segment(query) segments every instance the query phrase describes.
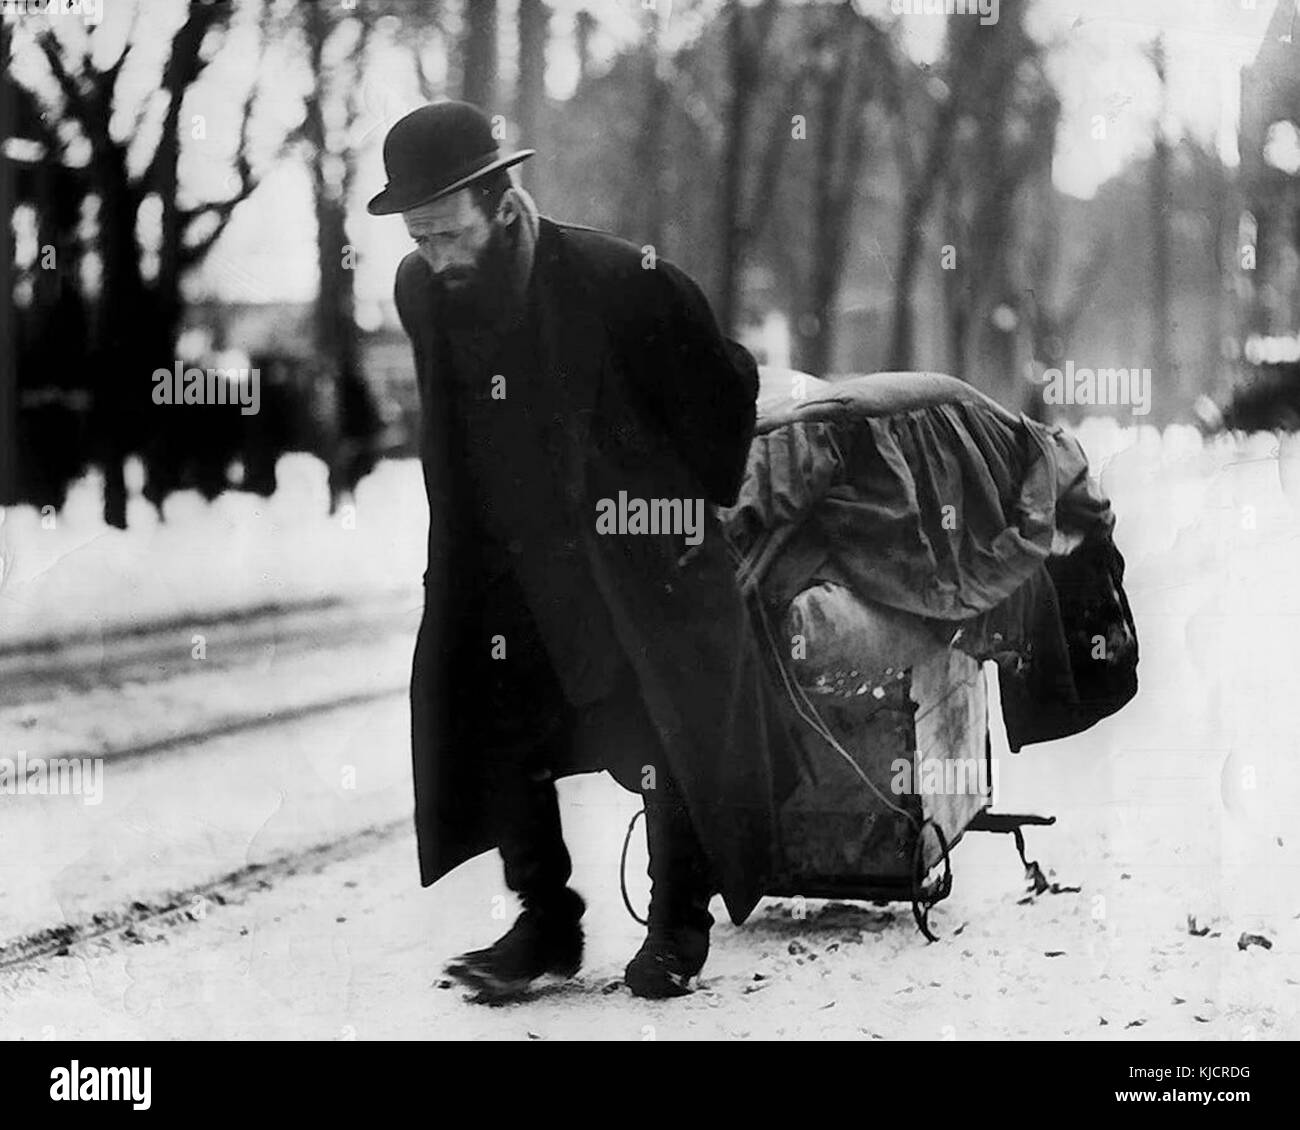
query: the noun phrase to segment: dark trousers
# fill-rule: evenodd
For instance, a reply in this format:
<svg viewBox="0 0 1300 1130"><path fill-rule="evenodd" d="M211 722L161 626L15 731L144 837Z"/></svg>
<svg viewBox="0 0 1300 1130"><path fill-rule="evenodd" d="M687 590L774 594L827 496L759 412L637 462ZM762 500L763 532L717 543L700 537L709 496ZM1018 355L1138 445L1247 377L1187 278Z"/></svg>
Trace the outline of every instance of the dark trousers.
<svg viewBox="0 0 1300 1130"><path fill-rule="evenodd" d="M712 892L707 862L684 802L663 759L661 740L643 704L631 667L623 667L611 694L596 703L577 708L565 703L554 713L534 715L530 732L505 730L507 712L496 715L494 732L484 754L488 762L488 810L503 863L506 884L527 904L543 905L565 887L571 875L571 860L563 839L552 765L609 766L619 783L640 793L645 801L649 872L652 882L651 919L667 926L692 915L697 921Z"/></svg>

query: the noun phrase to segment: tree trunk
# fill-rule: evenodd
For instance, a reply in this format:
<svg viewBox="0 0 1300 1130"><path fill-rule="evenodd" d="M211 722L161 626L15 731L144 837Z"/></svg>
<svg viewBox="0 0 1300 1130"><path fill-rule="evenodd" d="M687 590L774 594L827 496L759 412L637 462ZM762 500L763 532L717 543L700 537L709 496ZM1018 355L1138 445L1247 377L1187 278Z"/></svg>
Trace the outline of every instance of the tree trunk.
<svg viewBox="0 0 1300 1130"><path fill-rule="evenodd" d="M303 134L311 149L311 170L316 221L319 285L314 312L314 344L327 376L334 381L336 412L328 455L331 510L374 460L370 447L376 426L370 395L362 371L360 337L355 318L354 255L346 230L347 210L355 169L352 150L337 151L340 139L331 137L326 125L326 100L334 107L341 102L346 124L344 138L355 124L357 109L350 95L359 83L369 37L369 24L364 22L349 55L327 74L323 62L327 41L336 27L320 7L312 6L305 15L309 61L315 83L306 101Z"/></svg>
<svg viewBox="0 0 1300 1130"><path fill-rule="evenodd" d="M665 149L666 120L669 114L669 89L660 74L660 58L658 12L647 8L643 13L643 34L638 58L640 91L639 102L645 108L630 167L624 181L619 210L622 233L636 242L654 246L659 254L666 254L664 223L665 216L663 178L668 159Z"/></svg>
<svg viewBox="0 0 1300 1130"><path fill-rule="evenodd" d="M731 81L731 96L727 112L727 142L722 173L722 229L718 313L719 324L724 334L735 334L739 313L739 281L742 269L743 241L742 192L747 153L747 128L750 102L753 92L743 5L737 0L732 0L727 20Z"/></svg>
<svg viewBox="0 0 1300 1130"><path fill-rule="evenodd" d="M498 23L497 0L466 0L463 11L464 27L462 42L462 98L491 115L499 112L495 102L498 73Z"/></svg>
<svg viewBox="0 0 1300 1130"><path fill-rule="evenodd" d="M518 22L519 58L515 113L519 144L524 147L535 146L540 136L541 123L546 97L545 81L546 51L548 43L550 12L545 0L519 0ZM515 167L515 174L529 191L537 190L537 170L531 161Z"/></svg>
<svg viewBox="0 0 1300 1130"><path fill-rule="evenodd" d="M945 302L947 318L947 373L963 377L968 369L967 355L970 309L970 264L966 262L965 250L970 244L969 238L964 238L959 181L955 175L950 175L945 184L944 242L955 247L958 257L952 269L943 271Z"/></svg>
<svg viewBox="0 0 1300 1130"><path fill-rule="evenodd" d="M577 82L577 89L581 89L590 77L590 39L596 23L595 17L588 11L584 9L578 12L574 18L574 35L578 69Z"/></svg>
<svg viewBox="0 0 1300 1130"><path fill-rule="evenodd" d="M954 91L940 109L925 167L907 193L902 222L902 244L895 279L895 290L889 368L895 370L912 369L914 353L912 295L924 245L924 224L934 195L939 173L948 155L957 118L957 95Z"/></svg>
<svg viewBox="0 0 1300 1130"><path fill-rule="evenodd" d="M15 274L15 250L11 221L15 200L15 176L13 162L0 152L0 285L0 422L0 507L18 502L17 426L18 404L16 349L16 320L13 302ZM0 141L13 136L16 101L6 90L0 97ZM11 29L7 22L0 21L0 58L6 76L9 71ZM4 562L0 561L0 581L3 581Z"/></svg>
<svg viewBox="0 0 1300 1130"><path fill-rule="evenodd" d="M822 74L815 143L810 301L800 333L800 368L819 376L827 376L835 366L834 349L840 287L851 240L850 220L865 153L864 107L871 94L867 86L874 68L869 66L871 28L848 4L837 10L828 45L828 65Z"/></svg>

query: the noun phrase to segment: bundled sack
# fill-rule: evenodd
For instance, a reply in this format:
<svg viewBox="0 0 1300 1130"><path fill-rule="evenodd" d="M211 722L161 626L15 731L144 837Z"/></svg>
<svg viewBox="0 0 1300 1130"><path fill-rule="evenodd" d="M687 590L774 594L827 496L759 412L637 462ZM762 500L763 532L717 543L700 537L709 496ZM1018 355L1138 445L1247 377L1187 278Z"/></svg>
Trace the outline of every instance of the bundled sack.
<svg viewBox="0 0 1300 1130"><path fill-rule="evenodd" d="M791 660L798 682L813 690L834 687L844 674L911 666L931 648L953 647L998 663L1003 712L1012 749L1077 733L1119 709L1136 694L1137 634L1123 587L1124 562L1113 541L1114 515L1090 479L1082 448L1064 430L1013 415L966 383L937 373L883 373L829 384L803 374L764 370L756 435L739 500L725 515L727 534L739 558L738 580L791 636L803 635L803 654Z"/></svg>

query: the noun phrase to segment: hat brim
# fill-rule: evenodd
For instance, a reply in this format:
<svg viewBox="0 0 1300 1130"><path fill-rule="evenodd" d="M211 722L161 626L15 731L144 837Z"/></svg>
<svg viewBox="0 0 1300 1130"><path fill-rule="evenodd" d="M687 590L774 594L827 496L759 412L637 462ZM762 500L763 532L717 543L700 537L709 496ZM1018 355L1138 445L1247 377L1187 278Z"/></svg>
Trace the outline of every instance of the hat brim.
<svg viewBox="0 0 1300 1130"><path fill-rule="evenodd" d="M449 195L496 171L515 165L534 155L536 150L524 149L497 159L468 175L431 193L426 190L409 186L403 188L390 184L367 203L367 211L373 215L387 215L403 212Z"/></svg>

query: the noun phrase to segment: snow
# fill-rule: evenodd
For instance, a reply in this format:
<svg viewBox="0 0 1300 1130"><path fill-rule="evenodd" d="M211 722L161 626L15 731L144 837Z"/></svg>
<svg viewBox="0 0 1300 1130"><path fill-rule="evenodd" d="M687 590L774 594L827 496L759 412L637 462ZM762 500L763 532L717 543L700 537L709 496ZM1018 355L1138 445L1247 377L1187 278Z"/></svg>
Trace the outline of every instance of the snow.
<svg viewBox="0 0 1300 1130"><path fill-rule="evenodd" d="M424 570L427 510L419 464L413 460L383 462L358 485L354 498L329 515L326 467L310 454L288 454L277 462L277 492L270 498L230 491L208 503L195 491L179 491L165 500L163 521L141 495L139 470L130 471L126 531L109 527L102 521L102 474L93 471L73 485L63 510L44 514L29 506L9 507L0 526L0 650L59 638L144 627L159 620L206 618L251 607L367 597L380 593L416 593Z"/></svg>
<svg viewBox="0 0 1300 1130"><path fill-rule="evenodd" d="M1293 1039L1300 1035L1300 713L1300 440L1267 434L1206 440L1189 428L1129 429L1098 419L1077 430L1113 503L1142 650L1139 697L1085 735L1001 756L999 810L1054 813L1056 827L1027 829L1028 851L1058 888L1030 898L1009 836L969 835L954 850L954 892L931 916L940 942L926 945L907 910L768 899L742 928L720 919L700 989L683 1002L638 1002L615 983L642 935L618 897L618 847L637 800L600 775L561 782L563 812L578 887L588 899L588 958L578 979L506 1008L482 1008L436 986L442 961L503 932L513 912L495 857L479 857L427 891L418 888L410 813L407 714L402 692L417 615L425 516L417 466L386 464L358 488L356 530L325 514L320 469L291 462L277 498L177 499L175 529L140 518L124 535L98 524L93 482L85 482L51 531L33 511L11 510L0 533L12 564L1 599L0 647L48 635L218 613L250 602L343 599L342 619L266 630L273 647L238 624L210 630L207 664L191 661L188 626L174 628L176 656L148 676L51 679L47 690L0 701L0 752L107 751L280 708L330 704L361 690L377 697L281 724L105 766L104 803L88 809L74 798L0 798L0 935L7 938L164 893L212 885L205 915L141 925L134 940L115 935L0 972L0 1037L419 1038L884 1038ZM644 845L629 858L632 900L645 907ZM385 592L396 615L351 611ZM1243 933L1264 936L1273 947L1237 946ZM252 877L221 879L252 862L266 865ZM108 674L119 644L102 645Z"/></svg>

